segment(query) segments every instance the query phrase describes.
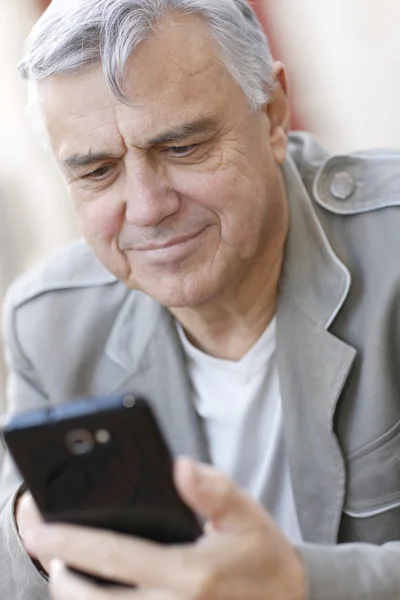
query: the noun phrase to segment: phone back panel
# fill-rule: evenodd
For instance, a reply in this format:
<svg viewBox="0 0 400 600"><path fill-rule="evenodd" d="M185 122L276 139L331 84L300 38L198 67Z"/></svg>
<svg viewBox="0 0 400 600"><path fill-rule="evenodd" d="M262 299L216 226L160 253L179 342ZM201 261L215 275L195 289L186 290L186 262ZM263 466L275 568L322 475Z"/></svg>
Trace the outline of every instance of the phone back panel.
<svg viewBox="0 0 400 600"><path fill-rule="evenodd" d="M191 542L201 534L201 529L195 516L180 498L173 484L171 456L155 419L146 401L125 395L112 398L82 400L59 406L52 409L18 416L12 419L4 430L4 437L13 457L45 520L68 522L111 529L125 533L130 533L166 543Z"/></svg>

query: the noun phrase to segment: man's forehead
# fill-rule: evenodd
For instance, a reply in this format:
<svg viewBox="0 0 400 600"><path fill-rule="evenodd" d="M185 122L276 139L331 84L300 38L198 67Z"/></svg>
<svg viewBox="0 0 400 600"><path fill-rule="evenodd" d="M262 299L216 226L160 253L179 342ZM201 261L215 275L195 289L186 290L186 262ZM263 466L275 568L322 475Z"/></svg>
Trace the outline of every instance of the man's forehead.
<svg viewBox="0 0 400 600"><path fill-rule="evenodd" d="M88 152L84 149L91 148L93 152L107 151L111 153L121 153L129 146L141 148L148 148L156 145L180 143L199 135L212 135L218 131L225 119L226 107L223 103L203 102L201 98L187 98L182 102L159 102L155 104L150 102L143 106L131 106L123 104L112 96L110 99L97 97L86 102L79 101L78 106L66 101L63 110L59 107L52 115L48 112L47 124L54 151L60 162L73 155Z"/></svg>
<svg viewBox="0 0 400 600"><path fill-rule="evenodd" d="M85 72L51 77L41 85L40 93L49 133L58 155L61 141L67 137L84 140L86 136L101 138L117 137L121 133L120 124L129 127L134 135L133 144L146 143L147 139L162 134L167 126L177 127L201 117L215 113L230 100L233 94L242 93L221 64L207 29L202 21L193 17L178 17L183 21L166 22L154 36L139 46L130 59L125 75L127 95L131 101L131 106L124 105L112 93L99 66Z"/></svg>
<svg viewBox="0 0 400 600"><path fill-rule="evenodd" d="M53 75L39 82L38 87L39 101L50 133L66 124L71 125L75 122L96 116L100 119L111 122L112 114L119 102L113 95L107 85L100 67L96 67L89 71L70 74Z"/></svg>

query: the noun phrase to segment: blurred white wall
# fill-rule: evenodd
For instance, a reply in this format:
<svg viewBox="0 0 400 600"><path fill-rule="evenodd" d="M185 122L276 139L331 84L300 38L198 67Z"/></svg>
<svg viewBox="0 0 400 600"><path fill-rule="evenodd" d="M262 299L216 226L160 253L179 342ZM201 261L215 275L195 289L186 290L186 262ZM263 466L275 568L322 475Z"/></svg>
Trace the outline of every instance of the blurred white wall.
<svg viewBox="0 0 400 600"><path fill-rule="evenodd" d="M7 286L10 280L59 245L76 236L76 228L72 210L58 172L50 156L41 146L26 114L25 84L21 81L16 66L20 58L23 41L37 17L33 9L33 2L26 0L2 0L0 4L0 203L0 306ZM0 350L0 406L4 375Z"/></svg>
<svg viewBox="0 0 400 600"><path fill-rule="evenodd" d="M400 0L262 0L265 4L273 27L280 39L281 54L290 67L299 110L307 127L332 151L343 152L370 147L400 147L400 121L398 114L400 103L400 38L399 34Z"/></svg>
<svg viewBox="0 0 400 600"><path fill-rule="evenodd" d="M48 152L42 148L26 113L25 84L21 80L16 68L21 55L23 41L37 17L33 9L33 3L25 0L12 0L12 2L0 2L0 84L2 92L0 96L0 128L2 143L0 147L0 191L4 186L6 192L1 198L2 205L8 202L10 211L16 218L9 221L10 232L19 246L21 255L25 255L22 260L23 266L30 264L57 245L66 241L75 235L75 224L71 207L67 199L65 190L58 173ZM29 245L25 243L26 236L30 241Z"/></svg>

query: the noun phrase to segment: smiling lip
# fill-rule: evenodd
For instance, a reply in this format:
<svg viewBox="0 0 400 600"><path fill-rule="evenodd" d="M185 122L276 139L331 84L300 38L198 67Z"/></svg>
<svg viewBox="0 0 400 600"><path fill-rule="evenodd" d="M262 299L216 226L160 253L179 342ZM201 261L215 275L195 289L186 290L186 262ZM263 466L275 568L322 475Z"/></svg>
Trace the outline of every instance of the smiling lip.
<svg viewBox="0 0 400 600"><path fill-rule="evenodd" d="M188 234L174 238L162 244L150 244L145 246L134 248L135 251L144 252L162 250L183 244L199 236L204 230L203 229L194 233Z"/></svg>

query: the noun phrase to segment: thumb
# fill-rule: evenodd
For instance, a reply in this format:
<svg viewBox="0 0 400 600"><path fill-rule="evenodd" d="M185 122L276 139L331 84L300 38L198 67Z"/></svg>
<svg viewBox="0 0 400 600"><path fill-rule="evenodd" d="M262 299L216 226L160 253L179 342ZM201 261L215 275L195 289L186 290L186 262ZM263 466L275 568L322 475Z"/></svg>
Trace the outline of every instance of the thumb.
<svg viewBox="0 0 400 600"><path fill-rule="evenodd" d="M229 478L211 466L196 462L189 458L183 457L176 460L174 474L175 484L180 495L186 504L193 510L209 521L216 529L239 533L247 531L255 526L259 527L260 517L265 520L269 515L253 500L232 483Z"/></svg>

